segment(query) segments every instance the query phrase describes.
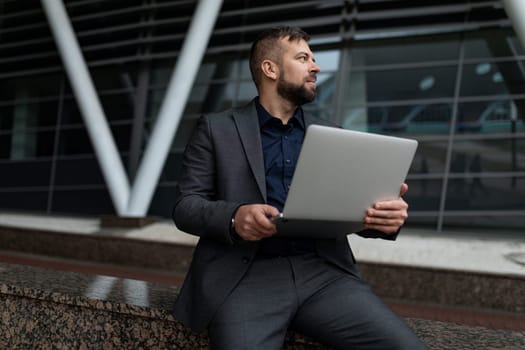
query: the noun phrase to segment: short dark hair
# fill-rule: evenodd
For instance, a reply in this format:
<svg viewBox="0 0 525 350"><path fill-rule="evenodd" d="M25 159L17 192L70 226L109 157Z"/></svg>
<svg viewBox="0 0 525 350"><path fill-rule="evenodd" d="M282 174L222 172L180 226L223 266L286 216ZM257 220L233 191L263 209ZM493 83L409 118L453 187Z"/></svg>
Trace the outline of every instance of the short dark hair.
<svg viewBox="0 0 525 350"><path fill-rule="evenodd" d="M270 28L261 32L251 46L249 62L252 78L256 86L258 86L261 80L261 65L262 61L268 58L280 63L282 48L279 43L279 39L286 38L290 41L302 40L309 41L310 37L305 31L297 27L281 26Z"/></svg>

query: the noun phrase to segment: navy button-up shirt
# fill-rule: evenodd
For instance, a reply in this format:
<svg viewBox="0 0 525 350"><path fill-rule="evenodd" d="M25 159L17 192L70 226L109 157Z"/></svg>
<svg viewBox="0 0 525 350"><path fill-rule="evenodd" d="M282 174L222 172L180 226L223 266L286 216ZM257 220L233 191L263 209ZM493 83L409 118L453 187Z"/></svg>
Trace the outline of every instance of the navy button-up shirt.
<svg viewBox="0 0 525 350"><path fill-rule="evenodd" d="M282 212L293 176L304 137L305 133L305 125L303 120L302 109L298 107L293 117L289 120L288 124L283 124L281 120L269 114L259 102L257 98L256 105L260 127L266 179L267 203L277 208Z"/></svg>

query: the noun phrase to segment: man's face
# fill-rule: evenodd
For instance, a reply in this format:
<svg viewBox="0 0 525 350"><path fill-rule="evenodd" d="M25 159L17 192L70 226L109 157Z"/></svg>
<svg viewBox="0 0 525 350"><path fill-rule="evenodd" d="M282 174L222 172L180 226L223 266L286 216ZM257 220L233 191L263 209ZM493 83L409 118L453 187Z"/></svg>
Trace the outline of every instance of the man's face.
<svg viewBox="0 0 525 350"><path fill-rule="evenodd" d="M315 58L306 41L302 40L294 41L288 41L288 38L283 38L280 43L283 49L283 55L281 64L279 65L280 73L277 83L277 93L282 97L297 105L301 105L314 100L316 96L316 76L320 70L319 66L315 63Z"/></svg>

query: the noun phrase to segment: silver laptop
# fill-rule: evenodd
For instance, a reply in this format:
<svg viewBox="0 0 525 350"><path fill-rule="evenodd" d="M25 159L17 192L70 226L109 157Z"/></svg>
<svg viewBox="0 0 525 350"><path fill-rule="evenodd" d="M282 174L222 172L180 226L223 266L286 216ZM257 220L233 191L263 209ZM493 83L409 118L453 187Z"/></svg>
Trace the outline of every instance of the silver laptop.
<svg viewBox="0 0 525 350"><path fill-rule="evenodd" d="M329 238L362 230L366 209L378 200L399 198L400 188L406 177L418 144L416 140L374 134L316 125L310 125L307 130L289 192L282 213L275 219L278 234L283 236Z"/></svg>

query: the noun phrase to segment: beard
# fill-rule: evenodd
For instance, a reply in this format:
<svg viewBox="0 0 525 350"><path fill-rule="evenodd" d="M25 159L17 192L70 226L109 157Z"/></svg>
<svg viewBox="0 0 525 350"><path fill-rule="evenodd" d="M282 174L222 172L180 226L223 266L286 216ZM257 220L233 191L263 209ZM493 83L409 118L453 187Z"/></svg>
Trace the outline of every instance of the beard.
<svg viewBox="0 0 525 350"><path fill-rule="evenodd" d="M316 89L314 88L311 90L307 89L305 85L300 85L291 83L286 81L284 75L279 78L277 86L277 92L280 96L298 106L310 102L314 100L316 96Z"/></svg>

